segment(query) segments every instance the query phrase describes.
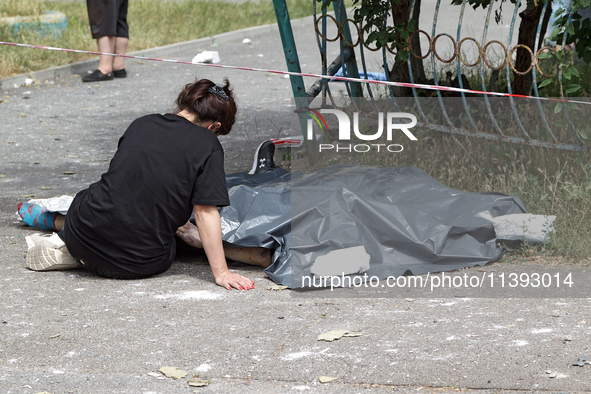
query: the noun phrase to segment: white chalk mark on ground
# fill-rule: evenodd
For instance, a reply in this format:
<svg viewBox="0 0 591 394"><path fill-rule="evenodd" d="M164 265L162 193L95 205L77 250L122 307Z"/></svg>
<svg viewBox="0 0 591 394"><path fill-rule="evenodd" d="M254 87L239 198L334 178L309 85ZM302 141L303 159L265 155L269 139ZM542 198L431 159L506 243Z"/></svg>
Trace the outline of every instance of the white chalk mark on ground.
<svg viewBox="0 0 591 394"><path fill-rule="evenodd" d="M308 386L292 386L292 389L302 391L306 390L310 390L310 387Z"/></svg>
<svg viewBox="0 0 591 394"><path fill-rule="evenodd" d="M315 353L311 352L303 351L304 352L291 353L281 358L284 360L290 361L295 360L306 357Z"/></svg>
<svg viewBox="0 0 591 394"><path fill-rule="evenodd" d="M207 364L201 364L200 366L196 368L196 371L199 372L205 372L209 371L212 367L211 365Z"/></svg>
<svg viewBox="0 0 591 394"><path fill-rule="evenodd" d="M430 360L435 361L444 361L450 359L454 357L454 354L446 354L448 355L444 355L436 357L430 358ZM425 359L429 360L429 358L427 357L422 358Z"/></svg>
<svg viewBox="0 0 591 394"><path fill-rule="evenodd" d="M524 346L529 344L530 343L524 340L515 340L513 342L515 347L516 346Z"/></svg>
<svg viewBox="0 0 591 394"><path fill-rule="evenodd" d="M531 330L531 334L549 333L553 331L553 329L549 328L544 328L542 329L535 329Z"/></svg>
<svg viewBox="0 0 591 394"><path fill-rule="evenodd" d="M175 294L156 295L155 298L160 299L164 299L175 298L181 300L211 300L223 297L221 294L217 294L206 290L199 291L185 291L181 293Z"/></svg>

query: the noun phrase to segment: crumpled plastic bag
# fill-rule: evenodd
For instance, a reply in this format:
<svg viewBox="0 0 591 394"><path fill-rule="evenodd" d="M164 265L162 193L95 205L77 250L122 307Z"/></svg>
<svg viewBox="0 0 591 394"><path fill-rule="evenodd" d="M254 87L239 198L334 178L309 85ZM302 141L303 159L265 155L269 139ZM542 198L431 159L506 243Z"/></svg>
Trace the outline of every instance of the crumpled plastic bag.
<svg viewBox="0 0 591 394"><path fill-rule="evenodd" d="M220 59L219 54L217 51L203 51L195 56L192 60L192 64L200 63L213 64L220 63Z"/></svg>

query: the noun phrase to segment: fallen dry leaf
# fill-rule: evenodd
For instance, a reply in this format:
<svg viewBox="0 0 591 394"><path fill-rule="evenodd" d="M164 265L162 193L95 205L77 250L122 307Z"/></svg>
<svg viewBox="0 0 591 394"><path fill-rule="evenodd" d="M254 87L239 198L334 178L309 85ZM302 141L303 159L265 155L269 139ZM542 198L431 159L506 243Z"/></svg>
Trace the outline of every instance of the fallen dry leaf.
<svg viewBox="0 0 591 394"><path fill-rule="evenodd" d="M36 194L28 194L24 195L21 195L22 198L31 198L36 196Z"/></svg>
<svg viewBox="0 0 591 394"><path fill-rule="evenodd" d="M49 337L50 339L57 338L61 336L61 334L56 334L54 335L53 335Z"/></svg>
<svg viewBox="0 0 591 394"><path fill-rule="evenodd" d="M0 174L0 178L4 178L8 175L5 174Z"/></svg>
<svg viewBox="0 0 591 394"><path fill-rule="evenodd" d="M337 380L337 378L333 377L325 376L321 376L317 379L319 379L320 383L328 383Z"/></svg>
<svg viewBox="0 0 591 394"><path fill-rule="evenodd" d="M38 188L41 190L52 190L52 187L47 187L43 186Z"/></svg>
<svg viewBox="0 0 591 394"><path fill-rule="evenodd" d="M194 378L194 379L188 381L189 386L196 387L204 387L210 384L210 380L207 380L198 378Z"/></svg>
<svg viewBox="0 0 591 394"><path fill-rule="evenodd" d="M63 175L72 175L77 174L73 171L71 171L67 170L69 171L65 171L64 170Z"/></svg>
<svg viewBox="0 0 591 394"><path fill-rule="evenodd" d="M277 285L267 286L267 290L275 290L275 291L288 289L288 286Z"/></svg>
<svg viewBox="0 0 591 394"><path fill-rule="evenodd" d="M166 377L172 377L170 378L180 379L186 377L188 373L186 371L180 370L179 370L175 367L161 367L159 371L163 373Z"/></svg>
<svg viewBox="0 0 591 394"><path fill-rule="evenodd" d="M327 341L331 342L337 339L339 339L349 332L350 331L346 330L340 329L342 330L335 330L331 331L318 335L317 340L320 341Z"/></svg>
<svg viewBox="0 0 591 394"><path fill-rule="evenodd" d="M148 372L147 375L154 377L162 377L162 374L157 372Z"/></svg>

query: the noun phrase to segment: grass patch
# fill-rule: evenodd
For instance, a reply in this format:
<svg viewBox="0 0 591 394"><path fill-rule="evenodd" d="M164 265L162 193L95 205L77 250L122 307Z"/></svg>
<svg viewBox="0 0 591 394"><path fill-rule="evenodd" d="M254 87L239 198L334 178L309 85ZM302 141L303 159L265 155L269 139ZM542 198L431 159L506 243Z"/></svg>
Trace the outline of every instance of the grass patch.
<svg viewBox="0 0 591 394"><path fill-rule="evenodd" d="M0 17L24 16L33 15L37 16L41 14L44 10L44 6L41 2L37 1L29 0L3 0L0 4Z"/></svg>
<svg viewBox="0 0 591 394"><path fill-rule="evenodd" d="M130 37L129 52L210 36L243 28L276 22L273 6L271 2L250 2L239 4L230 4L225 2L185 0L181 1L135 0L129 3L128 20L130 27ZM0 26L0 36L4 41L96 51L96 42L91 38L85 2L58 2L30 0L3 0L0 4L0 16L38 15L48 10L62 12L68 16L68 28L61 37L41 36L35 32L22 32L13 37L8 26ZM0 78L16 75L71 63L95 57L91 55L4 46L0 46ZM287 0L291 19L312 15L312 8L308 0Z"/></svg>

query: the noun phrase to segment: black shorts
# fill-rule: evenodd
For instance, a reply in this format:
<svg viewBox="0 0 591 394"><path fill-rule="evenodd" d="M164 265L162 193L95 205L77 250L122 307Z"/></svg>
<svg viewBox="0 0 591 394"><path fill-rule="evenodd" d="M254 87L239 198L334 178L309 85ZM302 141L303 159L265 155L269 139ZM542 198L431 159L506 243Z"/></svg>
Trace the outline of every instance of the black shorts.
<svg viewBox="0 0 591 394"><path fill-rule="evenodd" d="M92 36L94 39L107 36L113 36L125 38L129 38L129 28L126 20L128 7L128 0L87 0L87 5L89 20Z"/></svg>
<svg viewBox="0 0 591 394"><path fill-rule="evenodd" d="M147 272L140 273L128 270L121 266L117 265L100 255L91 250L75 236L67 230L67 226L64 226L63 230L58 233L59 237L64 241L69 252L76 261L81 264L84 268L101 276L113 279L140 279L149 277L163 273L169 269L176 257L176 241L174 238L168 259L164 264L157 267L147 267Z"/></svg>

